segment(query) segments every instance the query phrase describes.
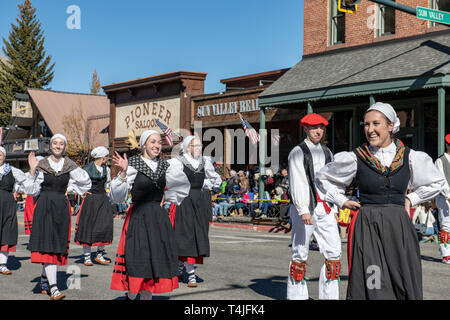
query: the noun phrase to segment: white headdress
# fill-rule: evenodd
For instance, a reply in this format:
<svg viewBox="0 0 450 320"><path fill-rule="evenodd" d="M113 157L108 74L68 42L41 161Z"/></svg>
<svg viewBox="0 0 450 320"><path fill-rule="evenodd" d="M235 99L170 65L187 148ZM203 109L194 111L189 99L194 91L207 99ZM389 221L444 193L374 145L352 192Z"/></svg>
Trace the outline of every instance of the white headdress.
<svg viewBox="0 0 450 320"><path fill-rule="evenodd" d="M91 157L95 159L100 158L101 158L105 157L109 155L109 151L106 147L102 146L101 146L94 148L91 152Z"/></svg>
<svg viewBox="0 0 450 320"><path fill-rule="evenodd" d="M148 130L144 132L143 132L140 138L140 140L139 145L140 143L140 148L142 149L150 135L156 134L160 135L160 133L154 130Z"/></svg>
<svg viewBox="0 0 450 320"><path fill-rule="evenodd" d="M366 111L368 112L374 110L378 111L384 114L394 125L393 134L397 133L400 129L400 121L398 117L397 116L396 112L393 107L389 104L380 102L378 102L369 107L370 108Z"/></svg>
<svg viewBox="0 0 450 320"><path fill-rule="evenodd" d="M50 141L51 144L53 140L57 138L60 138L64 140L66 145L67 145L67 140L65 136L61 134L56 134L53 136L52 137Z"/></svg>

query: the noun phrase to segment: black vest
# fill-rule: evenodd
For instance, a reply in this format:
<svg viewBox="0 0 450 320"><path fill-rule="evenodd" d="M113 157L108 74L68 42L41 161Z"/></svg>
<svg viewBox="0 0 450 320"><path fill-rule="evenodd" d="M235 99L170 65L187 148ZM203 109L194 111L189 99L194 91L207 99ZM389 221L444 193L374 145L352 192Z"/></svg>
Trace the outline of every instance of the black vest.
<svg viewBox="0 0 450 320"><path fill-rule="evenodd" d="M356 183L359 190L359 199L361 204L391 204L404 205L408 184L410 179L409 158L410 149L405 146L403 165L386 176L380 173L368 163L360 157L356 151L354 151L357 157L357 168Z"/></svg>
<svg viewBox="0 0 450 320"><path fill-rule="evenodd" d="M310 202L309 209L311 214L317 205L317 193L314 182L315 177L314 170L312 155L304 139L299 145L299 146L303 152L303 160L304 168L309 186L310 194ZM331 162L332 156L331 152L325 145L321 144L321 146L325 156L325 164Z"/></svg>
<svg viewBox="0 0 450 320"><path fill-rule="evenodd" d="M67 190L68 185L70 178L70 173L68 172L61 175L56 176L52 174L50 174L44 173L44 180L42 184L41 185L41 192L48 192L65 193Z"/></svg>
<svg viewBox="0 0 450 320"><path fill-rule="evenodd" d="M11 170L7 175L3 176L1 180L0 181L0 189L9 193L12 193L15 182L15 179L12 172L12 168Z"/></svg>
<svg viewBox="0 0 450 320"><path fill-rule="evenodd" d="M132 197L133 203L142 202L161 202L164 194L166 183L165 174L160 176L158 179L154 180L139 171L137 175L130 193Z"/></svg>

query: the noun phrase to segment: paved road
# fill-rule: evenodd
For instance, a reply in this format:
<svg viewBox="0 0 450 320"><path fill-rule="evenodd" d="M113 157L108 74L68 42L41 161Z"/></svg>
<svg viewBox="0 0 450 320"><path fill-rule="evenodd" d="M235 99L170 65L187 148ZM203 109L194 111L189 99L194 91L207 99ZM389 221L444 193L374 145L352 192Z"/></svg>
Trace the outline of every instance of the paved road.
<svg viewBox="0 0 450 320"><path fill-rule="evenodd" d="M197 267L196 272L199 278L199 287L189 289L185 283L180 284L180 288L170 293L154 296L155 300L286 300L286 284L290 254L290 235L215 226L211 226L210 236L211 244L211 257L205 260L205 264ZM112 300L125 298L123 292L109 290L113 265L104 266L96 264L92 267L85 267L82 263L82 248L71 242L68 266L58 267L58 286L66 295L68 300ZM16 253L12 253L7 266L14 272L11 276L0 276L0 300L11 299L48 300L49 298L37 292L41 265L30 263L30 255L26 248L28 237L24 234L23 213L19 213L19 240ZM424 299L450 299L450 266L441 264L437 244L422 244ZM309 260L310 266L307 270L309 291L311 299L317 299L319 270L324 260L318 251L311 251ZM340 286L340 296L344 300L347 283L346 243L343 243L343 268ZM107 247L107 256L114 258L122 226L123 220L115 219L115 239L112 246ZM79 275L78 279L72 275L74 271Z"/></svg>

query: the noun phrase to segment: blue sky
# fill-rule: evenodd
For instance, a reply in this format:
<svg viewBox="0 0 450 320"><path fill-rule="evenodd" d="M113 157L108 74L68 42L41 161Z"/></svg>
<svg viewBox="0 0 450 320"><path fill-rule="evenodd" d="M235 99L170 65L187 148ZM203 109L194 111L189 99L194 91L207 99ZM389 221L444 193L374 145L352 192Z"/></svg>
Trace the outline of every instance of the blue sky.
<svg viewBox="0 0 450 320"><path fill-rule="evenodd" d="M125 1L111 0L31 0L46 36L45 48L55 63L55 76L50 86L53 90L88 93L92 74L95 68L103 85L180 70L203 72L208 73L205 85L205 93L217 92L224 89L220 79L291 67L301 60L303 49L303 0L189 0L129 0ZM25 0L2 0L0 6L0 38L7 38L18 13L17 4L22 4ZM81 30L69 30L65 23L71 15L65 12L70 5L77 5L81 11ZM3 49L3 40L0 44Z"/></svg>

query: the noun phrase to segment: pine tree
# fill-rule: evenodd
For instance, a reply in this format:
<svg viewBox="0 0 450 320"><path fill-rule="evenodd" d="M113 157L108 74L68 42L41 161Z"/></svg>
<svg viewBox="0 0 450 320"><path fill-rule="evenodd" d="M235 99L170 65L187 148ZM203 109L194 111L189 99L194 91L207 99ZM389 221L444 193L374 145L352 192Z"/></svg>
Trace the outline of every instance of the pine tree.
<svg viewBox="0 0 450 320"><path fill-rule="evenodd" d="M98 77L96 70L95 69L92 78L92 82L90 85L90 90L91 94L95 94L96 95L100 93L101 87L100 80Z"/></svg>
<svg viewBox="0 0 450 320"><path fill-rule="evenodd" d="M40 23L35 14L36 10L32 5L30 0L25 0L24 5L18 5L19 13L16 19L17 25L11 24L12 30L9 34L8 39L3 38L4 45L3 50L5 56L9 59L8 63L0 62L0 126L4 126L8 124L11 116L11 105L16 93L25 93L27 88L42 88L47 87L54 77L54 63L51 65L51 56L48 56L44 48L44 42L45 38Z"/></svg>

